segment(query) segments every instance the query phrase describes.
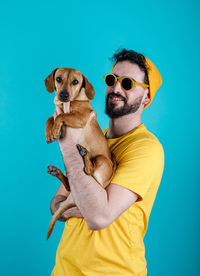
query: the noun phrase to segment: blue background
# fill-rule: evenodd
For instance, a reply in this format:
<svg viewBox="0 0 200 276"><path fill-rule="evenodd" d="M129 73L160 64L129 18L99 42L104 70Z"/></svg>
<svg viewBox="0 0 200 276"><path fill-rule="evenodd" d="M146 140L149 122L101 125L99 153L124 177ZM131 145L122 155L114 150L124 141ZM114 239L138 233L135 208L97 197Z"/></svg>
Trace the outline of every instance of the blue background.
<svg viewBox="0 0 200 276"><path fill-rule="evenodd" d="M61 1L8 1L0 4L0 119L1 141L0 145L1 191L0 209L1 213L0 242L0 275L50 275L54 265L56 251L64 226L62 222L57 223L53 234L47 243L46 235L51 216L49 207L51 200L59 186L59 182L45 172L48 163L64 169L58 143L47 145L44 134L46 121L54 112L53 95L45 91L44 80L53 69L59 67L73 67L84 73L95 88L96 94L92 104L97 113L97 118L102 129L108 126L108 117L104 114L105 88L102 76L110 71L112 64L109 59L118 48L123 47L141 52L154 62L163 76L163 84L156 95L152 104L143 113L142 120L148 129L155 134L162 144L165 152L165 169L159 190L153 207L145 240L148 276L189 275L198 275L199 245L199 210L198 206L199 188L198 174L199 130L199 70L200 56L199 29L199 1L146 1L100 1Z"/></svg>

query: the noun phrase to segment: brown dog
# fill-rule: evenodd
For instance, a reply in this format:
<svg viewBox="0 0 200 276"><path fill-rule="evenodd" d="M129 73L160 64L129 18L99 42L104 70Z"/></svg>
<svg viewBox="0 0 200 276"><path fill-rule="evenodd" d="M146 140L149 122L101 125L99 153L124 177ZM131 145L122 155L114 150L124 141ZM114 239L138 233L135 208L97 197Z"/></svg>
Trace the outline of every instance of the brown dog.
<svg viewBox="0 0 200 276"><path fill-rule="evenodd" d="M86 77L77 70L69 68L56 68L45 80L46 90L51 93L55 90L56 95L54 101L54 103L60 107L63 111L63 103L69 101L70 101L70 113L63 113L57 116L55 120L53 116L47 120L45 134L47 142L49 143L54 141L61 137L61 127L64 125L74 128L83 128L82 134L80 138L79 145L77 145L78 150L84 161L84 170L87 175L92 175L100 185L104 188L109 184L114 174L116 167L116 163L110 151L105 137L96 119L96 112L92 110L92 107L90 102L94 97L95 92L93 87L89 82ZM51 234L56 221L65 210L77 205L73 204L68 204L61 207L55 212L51 220L47 236L47 240ZM47 172L61 180L67 190L70 191L67 177L57 168L53 166L48 166Z"/></svg>

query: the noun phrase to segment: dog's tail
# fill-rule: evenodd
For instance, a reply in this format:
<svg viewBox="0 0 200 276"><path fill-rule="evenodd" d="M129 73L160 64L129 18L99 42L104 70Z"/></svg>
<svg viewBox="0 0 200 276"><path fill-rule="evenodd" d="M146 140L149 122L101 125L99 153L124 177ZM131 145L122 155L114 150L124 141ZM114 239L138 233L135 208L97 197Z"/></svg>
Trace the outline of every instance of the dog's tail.
<svg viewBox="0 0 200 276"><path fill-rule="evenodd" d="M75 203L68 203L68 204L61 206L54 214L51 220L48 231L47 236L47 241L50 236L53 230L54 226L56 222L59 218L63 212L64 212L68 209L76 206Z"/></svg>

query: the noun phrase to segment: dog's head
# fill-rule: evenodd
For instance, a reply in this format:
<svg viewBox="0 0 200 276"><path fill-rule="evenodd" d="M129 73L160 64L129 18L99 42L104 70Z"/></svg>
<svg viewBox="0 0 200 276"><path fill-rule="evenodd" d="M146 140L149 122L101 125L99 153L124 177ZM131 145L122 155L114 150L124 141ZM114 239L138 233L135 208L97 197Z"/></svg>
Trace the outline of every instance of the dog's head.
<svg viewBox="0 0 200 276"><path fill-rule="evenodd" d="M57 100L55 101L59 104L60 103L77 100L92 100L94 97L95 92L93 87L91 84L83 74L79 71L75 69L67 68L57 68L52 71L52 72L45 80L45 84L47 91L51 93L55 90Z"/></svg>

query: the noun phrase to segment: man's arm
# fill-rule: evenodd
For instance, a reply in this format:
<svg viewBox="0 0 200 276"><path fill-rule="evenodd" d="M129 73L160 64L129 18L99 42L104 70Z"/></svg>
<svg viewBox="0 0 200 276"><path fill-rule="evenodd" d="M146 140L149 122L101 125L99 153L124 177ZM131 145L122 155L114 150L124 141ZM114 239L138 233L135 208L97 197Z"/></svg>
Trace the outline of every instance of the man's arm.
<svg viewBox="0 0 200 276"><path fill-rule="evenodd" d="M110 224L136 201L138 197L135 193L119 185L111 184L105 189L91 176L86 175L83 170L83 161L77 149L73 144L67 150L62 152L65 166L71 190L72 197L86 221L88 226L91 230L99 230L104 228Z"/></svg>
<svg viewBox="0 0 200 276"><path fill-rule="evenodd" d="M99 230L104 228L110 224L126 210L137 200L138 196L131 191L121 186L114 184L109 184L105 190L107 194L107 201L108 207L105 206L106 215L100 214L105 217L101 220L101 219L97 221L93 221L90 227L91 230ZM67 191L62 183L59 188L51 202L51 206L50 207L52 216L58 208L63 205L67 203L67 200L71 202L72 200L71 193ZM71 217L77 217L82 218L83 216L78 208L79 207L73 207L63 213L59 220L64 221ZM89 213L92 211L90 207ZM96 182L99 187L101 186Z"/></svg>

